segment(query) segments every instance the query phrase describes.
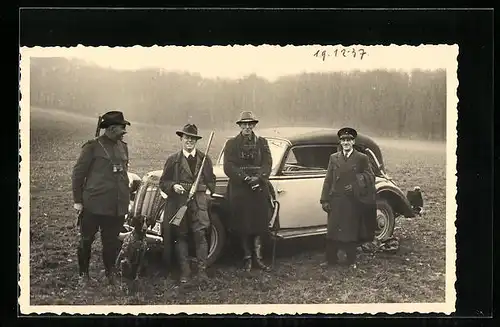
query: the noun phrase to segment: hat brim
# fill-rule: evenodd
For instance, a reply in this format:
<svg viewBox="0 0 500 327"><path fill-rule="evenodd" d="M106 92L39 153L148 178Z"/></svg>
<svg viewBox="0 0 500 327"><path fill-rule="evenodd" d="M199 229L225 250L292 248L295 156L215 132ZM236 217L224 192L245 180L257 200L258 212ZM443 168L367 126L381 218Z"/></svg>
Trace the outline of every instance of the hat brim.
<svg viewBox="0 0 500 327"><path fill-rule="evenodd" d="M113 125L129 125L130 127L131 123L129 121L125 120L121 121L113 122L106 121L102 121L99 126L101 128L106 128Z"/></svg>
<svg viewBox="0 0 500 327"><path fill-rule="evenodd" d="M253 123L257 124L259 121L260 120L250 119L245 119L241 120L239 120L235 123L237 124L246 123Z"/></svg>
<svg viewBox="0 0 500 327"><path fill-rule="evenodd" d="M188 133L181 131L176 131L176 134L180 137L182 137L184 135L190 136L197 139L201 139L202 137L202 136L194 134Z"/></svg>
<svg viewBox="0 0 500 327"><path fill-rule="evenodd" d="M341 140L343 139L347 139L351 140L355 139L355 136L351 135L342 135L338 138Z"/></svg>

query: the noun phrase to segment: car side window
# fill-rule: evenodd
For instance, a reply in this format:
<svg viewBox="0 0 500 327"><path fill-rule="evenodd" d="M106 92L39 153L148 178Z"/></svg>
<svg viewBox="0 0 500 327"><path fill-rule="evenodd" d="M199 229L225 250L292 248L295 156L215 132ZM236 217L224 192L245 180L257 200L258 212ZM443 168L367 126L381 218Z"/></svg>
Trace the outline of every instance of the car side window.
<svg viewBox="0 0 500 327"><path fill-rule="evenodd" d="M325 173L328 167L330 155L336 151L336 147L332 145L333 146L296 146L291 148L287 155L282 172L285 175L301 175L312 174Z"/></svg>

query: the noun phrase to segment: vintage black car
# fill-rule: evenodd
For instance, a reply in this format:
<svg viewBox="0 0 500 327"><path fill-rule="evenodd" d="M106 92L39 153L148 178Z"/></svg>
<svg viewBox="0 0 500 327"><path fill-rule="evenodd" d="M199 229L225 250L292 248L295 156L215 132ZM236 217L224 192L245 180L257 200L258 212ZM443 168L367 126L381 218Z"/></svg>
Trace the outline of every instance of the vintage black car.
<svg viewBox="0 0 500 327"><path fill-rule="evenodd" d="M286 239L326 234L326 213L322 210L319 199L330 156L340 148L339 140L335 129L289 127L290 128L260 129L257 133L267 139L272 153L273 165L270 180L275 209L275 214L269 223L273 238ZM414 207L399 187L386 173L382 153L376 142L366 135L358 134L356 141L355 148L369 156L372 167L376 175L378 229L375 236L380 240L386 240L392 236L395 225L395 220L398 216L415 217ZM155 222L148 230L147 236L150 243L172 248L172 235L162 235L164 221L169 221L171 217L163 217L165 200L168 196L159 190L158 184L162 171L158 170L146 173L137 189L131 209L130 215L142 214ZM214 172L217 177L216 192L210 196L209 212L211 219L211 227L209 233L209 248L208 265L214 263L220 256L225 247L226 241L231 232L227 227L227 201L225 196L228 179L223 170L223 159L224 153L223 148L214 164ZM120 236L122 240L132 229L126 223Z"/></svg>

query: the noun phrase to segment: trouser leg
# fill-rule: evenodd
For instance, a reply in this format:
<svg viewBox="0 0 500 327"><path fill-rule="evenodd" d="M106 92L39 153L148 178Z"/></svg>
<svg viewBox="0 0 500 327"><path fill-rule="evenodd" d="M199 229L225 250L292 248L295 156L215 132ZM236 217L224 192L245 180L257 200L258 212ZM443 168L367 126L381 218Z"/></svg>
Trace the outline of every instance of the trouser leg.
<svg viewBox="0 0 500 327"><path fill-rule="evenodd" d="M326 262L329 264L333 265L338 263L338 255L337 257L338 251L338 246L337 242L333 240L327 239L326 244Z"/></svg>
<svg viewBox="0 0 500 327"><path fill-rule="evenodd" d="M120 247L121 243L118 237L124 221L124 216L102 216L101 219L101 230L102 252L103 262L105 269L105 273L108 278L110 282L113 282L113 275L115 272L115 263Z"/></svg>
<svg viewBox="0 0 500 327"><path fill-rule="evenodd" d="M356 243L354 242L348 242L345 244L346 258L346 263L349 264L354 264L356 261Z"/></svg>
<svg viewBox="0 0 500 327"><path fill-rule="evenodd" d="M257 235L258 236L254 236L253 240L255 259L256 266L263 270L269 271L271 267L266 266L263 262L262 248L262 244L261 237Z"/></svg>
<svg viewBox="0 0 500 327"><path fill-rule="evenodd" d="M345 254L345 260L342 260L342 263L348 265L355 263L356 259L356 243L354 242L339 242L338 245L340 250L342 250Z"/></svg>
<svg viewBox="0 0 500 327"><path fill-rule="evenodd" d="M79 270L79 275L84 277L84 275L88 276L89 271L89 267L91 256L91 249L95 238L95 234L97 233L99 226L96 216L90 213L83 213L82 219L80 223L80 236L79 243L77 249L77 254Z"/></svg>

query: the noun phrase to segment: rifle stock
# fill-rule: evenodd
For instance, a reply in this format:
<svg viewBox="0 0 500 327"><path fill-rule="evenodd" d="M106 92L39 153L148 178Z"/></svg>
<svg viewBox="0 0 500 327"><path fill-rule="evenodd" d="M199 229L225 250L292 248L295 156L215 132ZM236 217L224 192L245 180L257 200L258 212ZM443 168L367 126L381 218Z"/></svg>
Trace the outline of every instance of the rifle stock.
<svg viewBox="0 0 500 327"><path fill-rule="evenodd" d="M213 130L210 135L206 150L200 167L194 183L193 184L190 189L188 197L184 205L180 207L174 216L170 219L169 223L174 225L179 226L183 219L187 210L187 205L193 198L196 192L201 176L203 172L203 168L209 151L214 134Z"/></svg>
<svg viewBox="0 0 500 327"><path fill-rule="evenodd" d="M179 226L182 221L183 217L184 217L187 210L187 203L186 203L178 209L178 210L172 218L169 223L176 226Z"/></svg>

